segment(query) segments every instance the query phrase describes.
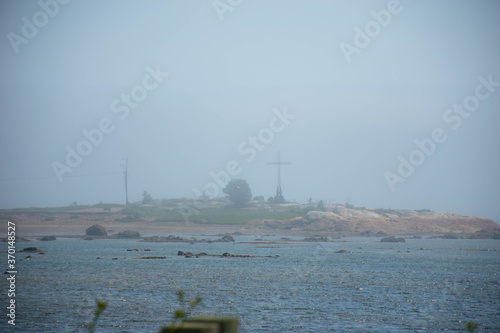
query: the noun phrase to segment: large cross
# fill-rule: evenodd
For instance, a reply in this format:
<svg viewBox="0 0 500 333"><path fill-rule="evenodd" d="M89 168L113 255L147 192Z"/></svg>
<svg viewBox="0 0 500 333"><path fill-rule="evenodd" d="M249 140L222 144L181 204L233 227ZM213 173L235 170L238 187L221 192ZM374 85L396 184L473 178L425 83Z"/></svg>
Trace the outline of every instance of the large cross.
<svg viewBox="0 0 500 333"><path fill-rule="evenodd" d="M278 203L285 203L284 198L282 194L281 183L281 165L289 165L292 163L288 162L281 162L280 153L279 151L278 153L278 161L276 162L268 162L268 165L277 165L278 177L278 184L276 192L275 202Z"/></svg>

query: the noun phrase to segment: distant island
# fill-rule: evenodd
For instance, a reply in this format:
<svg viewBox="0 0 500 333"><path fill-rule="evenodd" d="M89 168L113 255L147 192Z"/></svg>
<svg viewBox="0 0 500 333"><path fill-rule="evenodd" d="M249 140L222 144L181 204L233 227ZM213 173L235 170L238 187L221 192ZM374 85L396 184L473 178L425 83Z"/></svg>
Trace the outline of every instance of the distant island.
<svg viewBox="0 0 500 333"><path fill-rule="evenodd" d="M452 238L481 238L500 239L500 225L489 219L443 212L437 212L427 209L413 210L375 209L355 206L348 204L326 204L322 201L314 203L310 202L306 204L290 203L277 204L262 200L255 200L248 203L246 207L240 208L233 207L231 203L224 200L163 199L154 201L148 204L131 204L127 207L119 204L73 205L67 207L6 209L0 210L0 221L17 221L20 236L73 235L83 234L87 228L95 224L101 225L112 233L117 233L132 229L138 231L142 235L164 234L174 232L199 233L228 233L259 234L266 233L290 235L311 235L331 237L358 236L376 236L381 237L389 235L420 236Z"/></svg>

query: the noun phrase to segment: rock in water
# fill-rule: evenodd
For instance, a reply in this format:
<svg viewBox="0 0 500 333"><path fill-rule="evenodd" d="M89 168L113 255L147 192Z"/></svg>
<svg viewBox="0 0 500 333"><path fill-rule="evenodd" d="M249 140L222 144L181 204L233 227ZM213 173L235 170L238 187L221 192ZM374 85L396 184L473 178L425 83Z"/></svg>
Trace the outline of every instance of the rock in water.
<svg viewBox="0 0 500 333"><path fill-rule="evenodd" d="M405 242L405 239L403 238L397 238L394 236L389 236L391 237L386 237L381 239L381 242Z"/></svg>
<svg viewBox="0 0 500 333"><path fill-rule="evenodd" d="M96 224L86 229L86 235L102 236L106 236L107 235L107 231L106 230L103 226Z"/></svg>
<svg viewBox="0 0 500 333"><path fill-rule="evenodd" d="M312 236L304 239L304 241L309 242L328 242L328 237L322 236Z"/></svg>
<svg viewBox="0 0 500 333"><path fill-rule="evenodd" d="M42 251L35 247L26 247L28 248L25 248L21 251L18 252L38 252Z"/></svg>
<svg viewBox="0 0 500 333"><path fill-rule="evenodd" d="M125 238L138 238L140 237L140 233L136 231L130 230L125 230L125 231L118 233L118 237Z"/></svg>
<svg viewBox="0 0 500 333"><path fill-rule="evenodd" d="M221 241L226 242L234 242L235 240L231 235L227 234L225 235L221 238Z"/></svg>

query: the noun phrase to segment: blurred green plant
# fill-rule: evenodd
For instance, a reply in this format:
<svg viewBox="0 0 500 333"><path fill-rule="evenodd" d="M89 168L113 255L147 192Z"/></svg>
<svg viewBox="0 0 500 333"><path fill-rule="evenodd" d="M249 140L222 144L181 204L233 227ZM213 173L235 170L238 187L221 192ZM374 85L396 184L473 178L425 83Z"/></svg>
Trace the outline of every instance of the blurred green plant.
<svg viewBox="0 0 500 333"><path fill-rule="evenodd" d="M104 311L107 307L107 302L102 300L97 300L96 305L96 309L94 313L94 317L91 323L88 324L87 327L89 333L95 333L95 329L97 325L99 318Z"/></svg>
<svg viewBox="0 0 500 333"><path fill-rule="evenodd" d="M465 326L466 330L469 332L473 333L477 329L479 325L477 323L473 322L467 322Z"/></svg>
<svg viewBox="0 0 500 333"><path fill-rule="evenodd" d="M181 308L175 311L174 315L173 320L170 326L170 332L174 332L182 328L183 323L187 320L189 316L195 308L195 307L201 303L202 298L197 296L196 298L188 300L185 299L185 292L181 290L177 292L178 300L180 304Z"/></svg>

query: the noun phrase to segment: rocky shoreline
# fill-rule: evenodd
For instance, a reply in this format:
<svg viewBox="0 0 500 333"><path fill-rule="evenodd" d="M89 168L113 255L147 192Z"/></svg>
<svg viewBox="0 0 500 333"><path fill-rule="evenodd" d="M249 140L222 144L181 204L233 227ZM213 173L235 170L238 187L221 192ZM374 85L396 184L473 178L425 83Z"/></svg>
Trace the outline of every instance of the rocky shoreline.
<svg viewBox="0 0 500 333"><path fill-rule="evenodd" d="M300 232L319 233L323 235L350 236L377 236L382 237L392 235L417 235L444 238L495 239L500 239L500 225L491 220L484 218L458 215L451 213L442 213L425 210L421 211L407 210L381 210L346 208L342 205L327 205L326 211L308 211L305 217L301 217L285 220L269 220L253 221L240 228L244 231L261 230L279 232Z"/></svg>
<svg viewBox="0 0 500 333"><path fill-rule="evenodd" d="M146 237L141 240L141 242L147 242L160 243L169 242L169 243L173 242L178 243L176 242L189 243L222 243L233 242L236 240L229 234L225 234L222 238L215 240L210 240L202 239L198 240L197 238L193 238L189 239L181 236L176 236L172 235L166 236L156 236Z"/></svg>
<svg viewBox="0 0 500 333"><path fill-rule="evenodd" d="M294 204L273 205L270 212L294 212L298 217L283 219L265 219L251 220L245 223L229 223L219 224L214 219L189 222L160 222L154 216L136 221L121 222L125 215L120 209L101 210L91 209L80 211L59 212L24 210L0 210L0 219L16 222L18 241L24 238L43 237L45 241L51 241L58 237L82 237L87 240L102 239L131 239L140 238L147 242L225 242L224 235L255 235L270 234L286 236L321 237L337 238L341 237L364 236L384 237L393 236L411 237L415 236L451 239L457 238L480 239L500 239L500 225L489 219L448 213L435 212L430 210L407 210L373 209L348 205L322 205L318 211L318 206ZM175 234L187 235L220 234L221 238L216 240L206 239L186 239L179 236L163 236ZM241 212L250 212L260 209L255 206ZM224 207L215 206L218 210L224 211Z"/></svg>

